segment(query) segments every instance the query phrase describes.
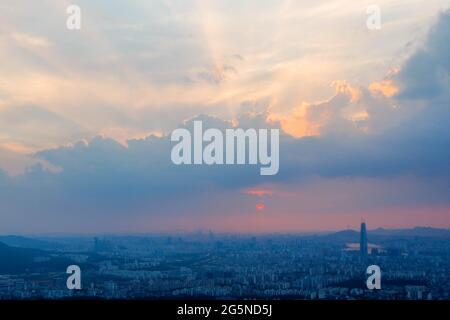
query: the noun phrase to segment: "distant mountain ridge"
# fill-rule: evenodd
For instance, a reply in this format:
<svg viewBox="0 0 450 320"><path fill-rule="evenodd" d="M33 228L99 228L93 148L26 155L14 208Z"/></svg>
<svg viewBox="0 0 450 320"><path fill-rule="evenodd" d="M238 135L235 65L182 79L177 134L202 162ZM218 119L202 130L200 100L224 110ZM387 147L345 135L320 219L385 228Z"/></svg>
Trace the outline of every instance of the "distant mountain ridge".
<svg viewBox="0 0 450 320"><path fill-rule="evenodd" d="M391 229L379 228L372 230L367 231L375 235L397 236L416 237L450 237L450 229L437 228L427 227L416 227L411 229Z"/></svg>
<svg viewBox="0 0 450 320"><path fill-rule="evenodd" d="M394 238L413 238L417 237L422 238L435 238L450 239L450 229L423 227L416 227L409 229L390 229L380 228L369 230L367 232L369 241L376 241ZM360 234L357 230L348 229L331 233L308 236L307 238L325 241L329 241L342 243L359 242Z"/></svg>
<svg viewBox="0 0 450 320"><path fill-rule="evenodd" d="M74 263L71 260L63 257L54 257L48 252L38 249L28 248L24 248L9 246L1 242L0 243L0 274L18 274L26 272L32 272L44 269L52 271L60 270L64 271L67 266Z"/></svg>
<svg viewBox="0 0 450 320"><path fill-rule="evenodd" d="M15 247L28 248L50 250L59 249L60 245L56 243L42 240L34 238L15 235L5 235L0 237L0 242L9 246Z"/></svg>

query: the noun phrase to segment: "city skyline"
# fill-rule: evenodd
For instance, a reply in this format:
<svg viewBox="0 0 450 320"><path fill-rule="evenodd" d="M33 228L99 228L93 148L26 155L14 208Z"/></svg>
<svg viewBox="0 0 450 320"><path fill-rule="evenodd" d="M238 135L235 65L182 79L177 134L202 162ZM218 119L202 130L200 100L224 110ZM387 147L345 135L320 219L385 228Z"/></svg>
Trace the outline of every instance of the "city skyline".
<svg viewBox="0 0 450 320"><path fill-rule="evenodd" d="M0 299L32 300L39 299L164 299L239 299L364 300L448 300L450 296L448 277L449 264L448 255L450 230L425 229L421 230L369 230L364 239L370 238L370 249L362 260L358 240L363 239L362 232L344 230L336 233L317 235L272 235L260 236L218 235L211 233L170 236L122 236L51 238L0 237L0 257L3 262L0 266ZM78 266L81 271L81 289L69 290L66 286L66 268L69 264ZM381 289L370 289L366 284L366 268L370 265L379 267L382 273Z"/></svg>
<svg viewBox="0 0 450 320"><path fill-rule="evenodd" d="M62 232L24 233L18 232L0 232L0 236L20 236L36 238L45 237L53 238L64 237L79 237L84 238L110 236L178 236L201 235L212 234L222 236L232 235L241 236L260 236L283 235L297 235L301 236L316 235L322 235L331 234L337 232L349 231L360 232L361 230L361 224L355 224L354 227L348 225L344 228L336 228L320 230L308 230L278 231L246 232L248 231L239 232L227 231L220 231L209 228L200 228L189 230L173 230L167 231L163 230L143 232L76 232L72 233ZM442 227L435 227L424 225L399 228L392 228L380 226L375 226L367 230L368 233L382 231L399 231L422 230L450 230L450 228Z"/></svg>

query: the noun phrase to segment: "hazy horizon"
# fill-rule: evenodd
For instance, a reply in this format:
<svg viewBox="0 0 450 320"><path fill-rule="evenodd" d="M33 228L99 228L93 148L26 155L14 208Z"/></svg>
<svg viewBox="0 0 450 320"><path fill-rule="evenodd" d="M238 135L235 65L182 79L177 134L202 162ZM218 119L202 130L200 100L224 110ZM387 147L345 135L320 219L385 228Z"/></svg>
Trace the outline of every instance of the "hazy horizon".
<svg viewBox="0 0 450 320"><path fill-rule="evenodd" d="M0 237L9 236L44 238L73 237L124 237L169 236L197 236L199 235L208 236L210 232L216 236L274 236L278 235L282 236L291 235L306 236L310 235L331 234L346 231L351 231L360 232L359 228L352 228L345 229L323 230L288 231L276 232L278 231L256 233L248 232L217 232L213 230L205 229L200 230L170 231L152 231L141 233L125 233L127 232L119 233L102 232L96 233L0 233ZM448 231L450 228L439 228L427 226L417 226L410 228L392 228L376 227L367 229L368 233L381 230L390 231L404 231L421 229L444 230Z"/></svg>

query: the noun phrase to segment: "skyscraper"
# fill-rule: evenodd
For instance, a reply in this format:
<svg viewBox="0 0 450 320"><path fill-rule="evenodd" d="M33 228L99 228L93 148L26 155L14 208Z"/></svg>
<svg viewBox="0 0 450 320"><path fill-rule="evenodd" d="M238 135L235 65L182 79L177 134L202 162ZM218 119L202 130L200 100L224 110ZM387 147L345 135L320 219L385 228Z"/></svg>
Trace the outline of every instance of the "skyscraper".
<svg viewBox="0 0 450 320"><path fill-rule="evenodd" d="M360 253L361 259L362 261L366 260L368 254L368 250L367 233L365 221L361 223L360 234Z"/></svg>

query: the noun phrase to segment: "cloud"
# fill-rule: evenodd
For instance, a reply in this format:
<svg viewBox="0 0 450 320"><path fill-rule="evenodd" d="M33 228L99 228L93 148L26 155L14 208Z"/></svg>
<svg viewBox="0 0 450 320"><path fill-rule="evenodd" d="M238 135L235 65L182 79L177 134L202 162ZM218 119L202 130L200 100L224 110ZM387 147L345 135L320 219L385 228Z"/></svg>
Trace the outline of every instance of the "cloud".
<svg viewBox="0 0 450 320"><path fill-rule="evenodd" d="M280 114L272 111L268 116L268 120L278 121L285 132L295 137L301 137L340 134L344 133L358 135L364 133L369 133L373 134L382 132L400 123L414 110L410 107L399 106L394 99L393 100L385 94L380 94L378 90L374 90L373 83L369 89L362 87L355 87L344 81L335 81L332 85L336 91L331 98L314 103L303 102L287 114Z"/></svg>
<svg viewBox="0 0 450 320"><path fill-rule="evenodd" d="M27 105L17 105L13 106L8 106L0 107L0 145L16 146L15 150L21 149L29 153L63 144L67 141L76 141L93 135L87 128L83 128L76 123L57 114L40 107Z"/></svg>
<svg viewBox="0 0 450 320"><path fill-rule="evenodd" d="M0 174L5 178L6 174L13 177L21 176L25 175L36 168L47 170L45 171L56 173L61 170L57 167L52 165L46 161L42 159L38 159L28 154L21 153L16 151L17 147L13 145L7 145L5 146L0 146ZM6 181L11 182L9 179ZM0 181L2 180L0 176Z"/></svg>
<svg viewBox="0 0 450 320"><path fill-rule="evenodd" d="M448 100L449 96L450 86L450 44L448 40L450 37L450 11L445 11L441 13L437 22L431 29L422 48L420 48L408 59L396 78L401 83L403 88L399 94L399 98L408 99L435 99L444 94Z"/></svg>
<svg viewBox="0 0 450 320"><path fill-rule="evenodd" d="M257 188L249 188L243 191L245 195L246 194L251 196L262 197L267 196L271 196L275 193L273 191L269 189Z"/></svg>
<svg viewBox="0 0 450 320"><path fill-rule="evenodd" d="M11 35L11 39L12 39L20 46L28 49L37 48L45 48L50 46L51 45L48 39L44 38L45 37L33 36L28 34L20 33L12 33Z"/></svg>
<svg viewBox="0 0 450 320"><path fill-rule="evenodd" d="M392 81L392 80L387 79L389 80L383 80L379 82L375 82L373 83L369 86L369 90L374 93L379 93L389 98L390 98L397 94L399 90Z"/></svg>
<svg viewBox="0 0 450 320"><path fill-rule="evenodd" d="M251 226L257 198L264 197L266 227L307 223L333 214L356 215L363 211L392 210L404 211L439 207L439 220L443 223L449 207L450 152L449 63L449 12L442 13L423 46L408 58L398 72L376 81L375 73L358 67L357 72L370 79L366 86L357 81L334 81L331 90L328 84L340 74L349 74L350 66L363 65L365 61L339 57L340 47L333 30L324 31L325 36L305 47L298 44L284 50L283 43L291 43L293 29L276 24L278 31L255 34L256 42L246 43L252 33L246 29L234 40L224 36L224 26L231 26L226 17L205 6L201 25L196 24L192 10L181 4L171 14L179 20L176 26L166 29L172 20L152 19L157 35L135 39L129 32L144 32L150 26L143 23L139 29L120 28L120 37L116 38L92 31L74 38L59 50L77 47L84 48L98 42L90 57L74 59L73 64L66 64L70 53L42 52L55 48L57 34L49 34L49 47L39 38L19 37L24 44L38 48L27 53L27 70L22 69L22 56L0 67L8 76L0 80L0 166L10 173L0 172L0 226L5 230L50 231L101 231L146 230L215 224ZM177 124L189 128L195 119L203 121L205 127L281 128L280 173L274 177L261 177L257 166L174 166L170 160L171 143L168 134ZM287 6L281 13L292 27L301 10ZM266 30L274 28L266 19L276 20L267 7L260 18ZM104 15L110 19L121 17L112 5ZM224 59L230 52L239 52L240 58ZM238 15L245 18L252 7L245 7ZM164 31L174 36L171 42L164 41ZM138 23L143 17L138 9L133 11ZM113 75L106 67L111 63L117 64ZM315 47L330 49L325 57ZM221 9L232 10L233 5L222 3ZM344 10L338 14L344 18L353 13ZM317 10L329 12L330 7L319 6ZM159 13L168 10L158 6ZM193 33L198 26L202 33ZM196 46L204 40L206 46ZM371 55L366 60L374 63ZM106 20L100 26L110 25Z"/></svg>
<svg viewBox="0 0 450 320"><path fill-rule="evenodd" d="M146 1L135 1L125 7L113 0L106 6L83 0L78 3L82 9L82 28L79 33L65 29L66 9L67 3L51 1L29 4L22 1L5 0L1 14L2 25L0 31L0 59L9 63L0 65L0 103L11 106L32 105L44 108L97 134L106 134L122 141L150 132L170 130L184 119L203 113L229 119L237 114L244 103L263 104L273 113L287 118L285 126L298 135L316 134L320 130L315 123L301 122L301 116L290 122L292 109L301 105L303 101L323 101L333 93L328 84L337 79L350 79L356 88L377 77L385 68L385 62L398 52L399 39L409 39L412 26L425 24L441 5L439 0L430 0L426 8L416 9L422 5L418 0L410 1L407 6L395 6L385 0L379 5L388 7L389 15L381 32L368 34L363 20L365 5L353 6L349 0L295 2L291 1L250 1L244 4L220 0L213 3L201 1L188 5L179 1L150 2ZM415 11L414 15L404 16L404 10ZM74 142L69 134L63 143ZM47 142L52 145L61 143L59 139ZM299 131L298 125L306 128ZM90 133L83 138L92 138Z"/></svg>
<svg viewBox="0 0 450 320"><path fill-rule="evenodd" d="M126 147L111 139L98 137L88 142L39 152L35 156L62 170L56 173L43 170L39 167L31 168L24 177L14 183L13 196L2 199L13 212L35 209L14 202L19 193L28 200L24 203L33 203L39 199L39 209L46 215L61 215L57 220L65 226L68 222L62 217L75 214L79 219L111 219L116 222L122 219L133 221L142 216L160 221L166 215L199 217L208 213L212 205L216 212L240 212L252 198L247 195L269 195L269 191L260 186L271 184L271 203L280 194L277 189L304 189L318 177L326 180L345 179L370 179L380 181L410 176L436 192L437 185L441 184L444 191L448 189L442 181L450 178L450 130L445 121L450 114L447 107L429 107L401 125L377 135L329 134L313 137L295 138L285 134L281 137L281 154L280 173L273 177L261 177L258 173L258 168L249 166L214 167L202 166L174 166L170 160L171 143L168 136L150 136L144 139L129 140ZM205 127L230 128L232 123L204 115L190 120L183 125L189 128L194 120L202 120ZM421 187L406 198L404 203L421 202L426 203L434 196ZM264 125L262 121L251 122L257 119L265 119L264 115L247 114L240 117L242 123ZM448 198L442 196L435 199L438 204L448 203ZM388 193L380 196L388 204ZM231 196L233 204L224 204ZM371 203L371 198L366 198L366 204ZM72 226L80 226L71 220Z"/></svg>

